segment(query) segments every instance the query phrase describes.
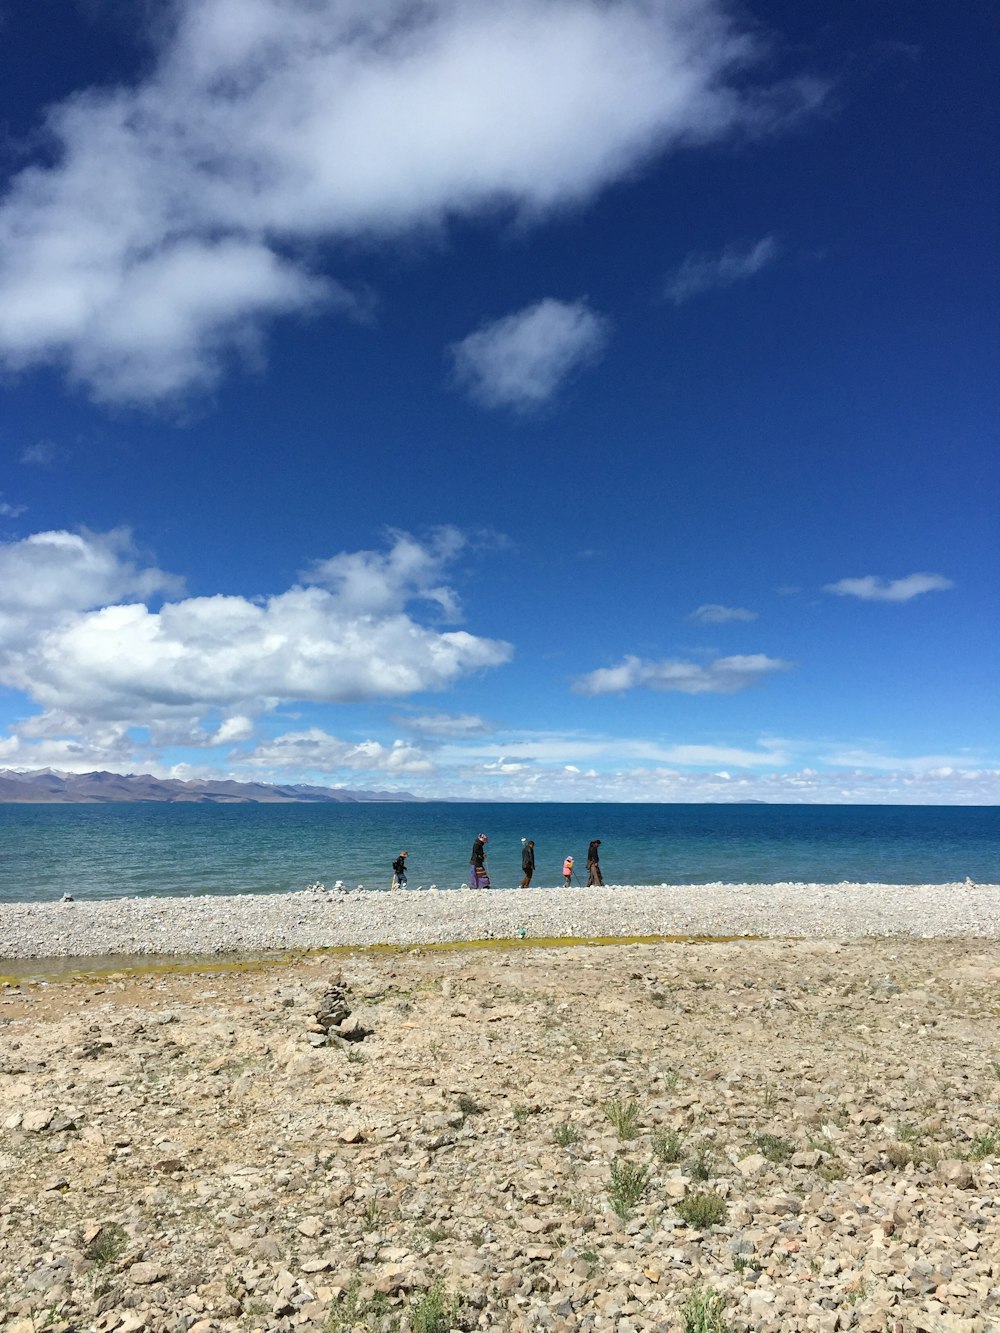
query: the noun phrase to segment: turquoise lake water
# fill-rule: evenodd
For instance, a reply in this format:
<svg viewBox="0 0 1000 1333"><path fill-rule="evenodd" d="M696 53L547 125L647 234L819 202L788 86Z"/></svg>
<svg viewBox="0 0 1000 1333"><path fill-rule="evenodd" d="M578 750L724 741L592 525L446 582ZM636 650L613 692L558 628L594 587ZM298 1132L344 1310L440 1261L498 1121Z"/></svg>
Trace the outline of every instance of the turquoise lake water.
<svg viewBox="0 0 1000 1333"><path fill-rule="evenodd" d="M0 805L0 902L49 901L71 892L78 898L286 892L318 880L330 887L340 878L351 888L389 889L392 860L401 849L409 849L409 886L456 887L468 879L469 851L478 832L489 834L489 868L494 886L507 888L520 880L521 837L536 840L536 886L560 884L563 858L571 852L584 875L587 844L594 836L602 839L601 860L606 882L635 884L775 881L935 883L1000 880L1000 808L996 807L403 803L360 805Z"/></svg>

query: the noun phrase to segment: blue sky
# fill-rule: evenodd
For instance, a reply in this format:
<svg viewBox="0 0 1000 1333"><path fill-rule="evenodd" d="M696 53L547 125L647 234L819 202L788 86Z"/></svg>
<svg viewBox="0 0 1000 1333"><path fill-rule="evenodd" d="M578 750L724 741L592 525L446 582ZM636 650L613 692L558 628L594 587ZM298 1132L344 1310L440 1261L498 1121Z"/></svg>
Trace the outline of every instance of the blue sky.
<svg viewBox="0 0 1000 1333"><path fill-rule="evenodd" d="M1000 797L998 721L997 233L996 100L989 76L997 24L985 0L961 6L699 0L515 0L497 7L452 0L181 0L160 8L103 0L0 4L0 394L0 767L216 775L498 799L995 803Z"/></svg>

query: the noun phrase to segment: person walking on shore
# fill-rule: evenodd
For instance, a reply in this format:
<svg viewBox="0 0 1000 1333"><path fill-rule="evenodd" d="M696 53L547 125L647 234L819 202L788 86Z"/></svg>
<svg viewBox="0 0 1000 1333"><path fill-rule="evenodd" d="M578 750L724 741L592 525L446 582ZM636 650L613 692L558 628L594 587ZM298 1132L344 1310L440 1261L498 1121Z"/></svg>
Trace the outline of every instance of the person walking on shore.
<svg viewBox="0 0 1000 1333"><path fill-rule="evenodd" d="M603 886L604 882L599 864L599 850L601 843L601 839L595 839L589 843L587 855L587 868L588 874L587 887Z"/></svg>
<svg viewBox="0 0 1000 1333"><path fill-rule="evenodd" d="M523 878L520 885L521 888L526 888L530 886L531 881L535 868L535 854L534 849L535 845L533 840L528 840L525 844L522 851L522 864Z"/></svg>
<svg viewBox="0 0 1000 1333"><path fill-rule="evenodd" d="M473 845L470 860L470 865L472 870L470 887L473 889L490 888L490 882L485 863L486 853L486 845L488 838L486 834L479 834Z"/></svg>
<svg viewBox="0 0 1000 1333"><path fill-rule="evenodd" d="M572 879L574 860L572 855L565 857L563 868L564 883L566 887L570 887L572 883Z"/></svg>
<svg viewBox="0 0 1000 1333"><path fill-rule="evenodd" d="M393 876L392 885L393 890L405 888L407 883L406 868L406 859L408 856L408 851L403 850L392 863Z"/></svg>

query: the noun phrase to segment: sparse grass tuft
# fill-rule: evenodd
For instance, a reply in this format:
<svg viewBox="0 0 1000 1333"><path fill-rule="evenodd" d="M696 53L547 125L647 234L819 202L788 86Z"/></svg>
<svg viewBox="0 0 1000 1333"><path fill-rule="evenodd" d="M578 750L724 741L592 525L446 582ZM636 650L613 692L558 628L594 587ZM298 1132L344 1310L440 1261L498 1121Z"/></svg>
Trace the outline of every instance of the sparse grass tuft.
<svg viewBox="0 0 1000 1333"><path fill-rule="evenodd" d="M645 1166L638 1167L631 1163L617 1158L610 1163L611 1183L609 1195L614 1211L623 1222L630 1217L635 1206L645 1194L649 1181L649 1168Z"/></svg>
<svg viewBox="0 0 1000 1333"><path fill-rule="evenodd" d="M888 1145L884 1150L884 1154L891 1165L898 1169L902 1169L913 1161L914 1156L912 1147L906 1142L896 1142Z"/></svg>
<svg viewBox="0 0 1000 1333"><path fill-rule="evenodd" d="M457 1102L457 1108L464 1119L481 1114L487 1109L472 1097L464 1093L459 1095Z"/></svg>
<svg viewBox="0 0 1000 1333"><path fill-rule="evenodd" d="M684 1322L684 1333L730 1333L731 1326L724 1318L725 1298L709 1287L703 1289L696 1287L688 1294L681 1311Z"/></svg>
<svg viewBox="0 0 1000 1333"><path fill-rule="evenodd" d="M755 1136L753 1141L759 1153L769 1161L775 1163L780 1163L788 1159L794 1151L794 1147L787 1139L771 1134L763 1133Z"/></svg>
<svg viewBox="0 0 1000 1333"><path fill-rule="evenodd" d="M356 1333L356 1330L382 1326L383 1322L389 1318L391 1313L391 1306L389 1298L379 1292L368 1301L361 1300L359 1294L360 1284L356 1279L345 1293L341 1301L331 1309L323 1333ZM394 1322L390 1327L398 1327L398 1322Z"/></svg>
<svg viewBox="0 0 1000 1333"><path fill-rule="evenodd" d="M523 1126L532 1115L537 1114L537 1108L524 1104L519 1104L514 1106L513 1111L514 1118L518 1126Z"/></svg>
<svg viewBox="0 0 1000 1333"><path fill-rule="evenodd" d="M608 1101L603 1108L605 1116L615 1129L620 1140L625 1141L634 1139L639 1133L639 1109L638 1104L634 1099L624 1104L618 1097Z"/></svg>
<svg viewBox="0 0 1000 1333"><path fill-rule="evenodd" d="M715 1166L715 1156L710 1146L703 1142L699 1146L689 1165L689 1171L692 1179L702 1182L708 1181L713 1174Z"/></svg>
<svg viewBox="0 0 1000 1333"><path fill-rule="evenodd" d="M1000 1061L992 1061L991 1064L992 1071L996 1079L1000 1082Z"/></svg>
<svg viewBox="0 0 1000 1333"><path fill-rule="evenodd" d="M97 1235L91 1242L86 1251L87 1257L97 1264L102 1265L110 1264L120 1256L127 1246L128 1240L127 1231L119 1224L114 1222L102 1225Z"/></svg>
<svg viewBox="0 0 1000 1333"><path fill-rule="evenodd" d="M999 1123L983 1134L979 1135L972 1139L968 1154L969 1158L976 1160L981 1160L995 1156L1000 1148L1000 1125Z"/></svg>
<svg viewBox="0 0 1000 1333"><path fill-rule="evenodd" d="M413 1333L445 1333L453 1327L458 1317L460 1302L458 1298L446 1296L442 1282L439 1282L421 1295L412 1308L410 1322Z"/></svg>
<svg viewBox="0 0 1000 1333"><path fill-rule="evenodd" d="M677 1204L677 1212L688 1226L698 1229L707 1229L721 1222L728 1212L726 1201L718 1194L710 1191L690 1193Z"/></svg>
<svg viewBox="0 0 1000 1333"><path fill-rule="evenodd" d="M675 1163L679 1161L682 1154L683 1140L678 1131L660 1129L654 1132L652 1139L652 1148L655 1155L659 1160L665 1163Z"/></svg>
<svg viewBox="0 0 1000 1333"><path fill-rule="evenodd" d="M576 1126L570 1122L565 1122L556 1127L553 1133L554 1142L559 1146L564 1147L572 1146L578 1142L580 1138L580 1133Z"/></svg>

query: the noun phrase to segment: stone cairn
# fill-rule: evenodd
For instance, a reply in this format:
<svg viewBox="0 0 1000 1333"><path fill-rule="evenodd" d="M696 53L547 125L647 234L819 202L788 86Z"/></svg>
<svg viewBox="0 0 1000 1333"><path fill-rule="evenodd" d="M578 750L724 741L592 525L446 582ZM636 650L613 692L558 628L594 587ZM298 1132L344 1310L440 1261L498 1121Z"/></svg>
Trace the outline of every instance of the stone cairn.
<svg viewBox="0 0 1000 1333"><path fill-rule="evenodd" d="M310 1025L310 1030L318 1035L323 1033L327 1044L336 1044L338 1040L352 1042L362 1041L370 1032L352 1012L347 998L348 988L343 982L337 981L330 985L321 997L315 1017L315 1023Z"/></svg>

